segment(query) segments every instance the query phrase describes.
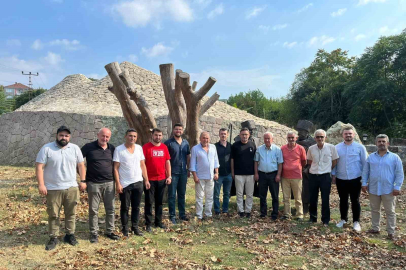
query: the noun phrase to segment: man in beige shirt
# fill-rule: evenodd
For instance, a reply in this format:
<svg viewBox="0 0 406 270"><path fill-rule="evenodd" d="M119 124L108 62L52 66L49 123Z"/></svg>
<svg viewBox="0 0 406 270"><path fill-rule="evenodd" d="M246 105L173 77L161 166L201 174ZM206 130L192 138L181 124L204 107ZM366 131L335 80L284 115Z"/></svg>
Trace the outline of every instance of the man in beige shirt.
<svg viewBox="0 0 406 270"><path fill-rule="evenodd" d="M326 133L323 129L318 129L314 134L317 144L310 147L307 154L307 163L311 165L309 172L309 174L310 208L309 206L310 220L312 222L317 222L317 213L318 195L320 190L322 202L322 215L321 219L324 225L328 226L330 219L330 214L329 199L331 188L331 171L336 165L339 157L335 146L331 144L325 143Z"/></svg>

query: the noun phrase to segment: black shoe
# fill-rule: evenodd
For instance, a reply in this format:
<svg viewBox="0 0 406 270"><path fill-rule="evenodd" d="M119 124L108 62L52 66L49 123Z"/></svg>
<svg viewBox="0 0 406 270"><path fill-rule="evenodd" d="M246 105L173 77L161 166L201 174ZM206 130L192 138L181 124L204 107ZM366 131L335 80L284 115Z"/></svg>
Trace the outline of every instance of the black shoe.
<svg viewBox="0 0 406 270"><path fill-rule="evenodd" d="M172 217L169 219L173 225L176 225L177 224L176 219L175 217Z"/></svg>
<svg viewBox="0 0 406 270"><path fill-rule="evenodd" d="M128 237L129 235L129 234L128 230L123 230L122 233L124 237Z"/></svg>
<svg viewBox="0 0 406 270"><path fill-rule="evenodd" d="M112 240L118 240L119 238L119 236L113 233L108 233L110 234L105 234L106 237L111 239Z"/></svg>
<svg viewBox="0 0 406 270"><path fill-rule="evenodd" d="M300 222L304 221L303 220L303 218L297 218L296 220Z"/></svg>
<svg viewBox="0 0 406 270"><path fill-rule="evenodd" d="M167 228L164 224L160 223L161 224L156 224L155 226L162 229L167 229Z"/></svg>
<svg viewBox="0 0 406 270"><path fill-rule="evenodd" d="M98 243L98 235L96 234L91 234L90 237L89 241L91 242L89 243Z"/></svg>
<svg viewBox="0 0 406 270"><path fill-rule="evenodd" d="M245 216L246 218L250 218L251 217L251 213L246 213Z"/></svg>
<svg viewBox="0 0 406 270"><path fill-rule="evenodd" d="M190 219L186 216L184 216L179 218L183 221L189 221Z"/></svg>
<svg viewBox="0 0 406 270"><path fill-rule="evenodd" d="M152 231L152 229L150 225L146 225L146 232L151 233Z"/></svg>
<svg viewBox="0 0 406 270"><path fill-rule="evenodd" d="M243 212L239 212L239 216L241 217L244 217L245 215L245 213Z"/></svg>
<svg viewBox="0 0 406 270"><path fill-rule="evenodd" d="M277 219L277 217L271 217L272 221L276 221Z"/></svg>
<svg viewBox="0 0 406 270"><path fill-rule="evenodd" d="M222 213L219 212L215 212L215 215L218 216Z"/></svg>
<svg viewBox="0 0 406 270"><path fill-rule="evenodd" d="M284 220L288 220L290 218L286 216L283 216L279 219Z"/></svg>
<svg viewBox="0 0 406 270"><path fill-rule="evenodd" d="M46 250L51 250L55 249L57 245L59 242L58 238L54 237L51 237L48 243L46 244L45 249Z"/></svg>
<svg viewBox="0 0 406 270"><path fill-rule="evenodd" d="M260 218L265 218L267 216L263 214L262 215L261 213Z"/></svg>
<svg viewBox="0 0 406 270"><path fill-rule="evenodd" d="M63 240L64 240L65 243L68 243L73 246L77 245L78 243L74 235L75 234L66 234Z"/></svg>
<svg viewBox="0 0 406 270"><path fill-rule="evenodd" d="M138 225L137 227L133 227L131 230L133 234L139 236L143 236L143 233L139 230Z"/></svg>

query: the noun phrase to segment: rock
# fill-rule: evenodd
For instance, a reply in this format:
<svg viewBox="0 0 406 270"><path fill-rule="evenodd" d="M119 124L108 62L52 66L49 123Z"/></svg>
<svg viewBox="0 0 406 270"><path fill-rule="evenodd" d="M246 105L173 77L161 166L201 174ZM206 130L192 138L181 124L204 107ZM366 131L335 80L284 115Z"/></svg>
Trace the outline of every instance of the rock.
<svg viewBox="0 0 406 270"><path fill-rule="evenodd" d="M355 141L362 144L362 142L356 131L355 127L349 123L347 124L342 123L344 122L339 121L338 122L331 126L326 132L327 133L326 136L327 136L326 141L328 143L335 145L343 141L342 132L342 130L346 127L350 126L353 127L355 134L355 136L354 141Z"/></svg>

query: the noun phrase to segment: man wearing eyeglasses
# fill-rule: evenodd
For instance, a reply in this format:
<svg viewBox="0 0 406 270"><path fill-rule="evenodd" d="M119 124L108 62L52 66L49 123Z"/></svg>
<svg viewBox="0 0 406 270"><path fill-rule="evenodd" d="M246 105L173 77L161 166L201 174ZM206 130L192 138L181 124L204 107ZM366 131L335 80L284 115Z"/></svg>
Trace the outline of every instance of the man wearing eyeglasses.
<svg viewBox="0 0 406 270"><path fill-rule="evenodd" d="M339 157L336 149L334 145L325 142L326 136L326 132L321 129L317 129L314 134L317 144L310 147L307 154L307 163L310 164L309 177L310 204L309 213L311 222L317 222L317 209L319 190L320 190L322 202L322 213L321 220L324 225L328 226L330 219L330 214L329 199L332 181L331 174L332 169L336 166Z"/></svg>

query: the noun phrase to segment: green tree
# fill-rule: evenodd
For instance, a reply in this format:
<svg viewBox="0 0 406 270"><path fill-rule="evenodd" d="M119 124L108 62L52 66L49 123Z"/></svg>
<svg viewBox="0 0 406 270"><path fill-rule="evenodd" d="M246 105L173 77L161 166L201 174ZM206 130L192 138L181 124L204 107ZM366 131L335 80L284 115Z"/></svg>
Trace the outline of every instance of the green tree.
<svg viewBox="0 0 406 270"><path fill-rule="evenodd" d="M28 102L32 99L38 96L47 91L47 90L42 88L38 88L38 89L30 91L25 92L19 96L15 99L15 109L19 108L20 107Z"/></svg>
<svg viewBox="0 0 406 270"><path fill-rule="evenodd" d="M0 115L6 112L6 105L5 103L6 99L3 85L0 85Z"/></svg>

